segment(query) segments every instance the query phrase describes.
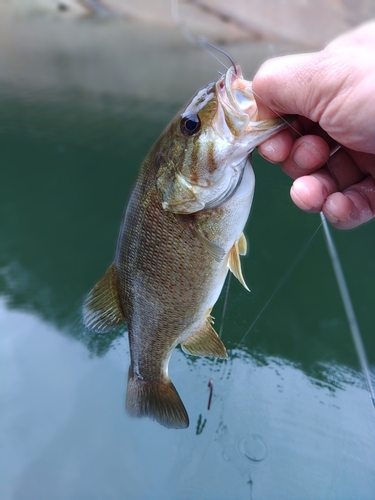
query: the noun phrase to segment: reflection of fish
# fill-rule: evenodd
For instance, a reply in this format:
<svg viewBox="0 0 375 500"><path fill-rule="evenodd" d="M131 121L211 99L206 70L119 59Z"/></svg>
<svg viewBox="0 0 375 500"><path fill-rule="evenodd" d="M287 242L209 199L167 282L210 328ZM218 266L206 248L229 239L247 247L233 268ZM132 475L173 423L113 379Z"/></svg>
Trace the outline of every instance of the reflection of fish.
<svg viewBox="0 0 375 500"><path fill-rule="evenodd" d="M242 78L241 68L231 68L216 82L201 90L175 118L162 134L145 159L133 190L120 231L114 262L86 299L83 312L85 325L96 332L106 332L125 321L128 325L131 358L126 401L128 414L138 417L149 416L169 428L183 428L189 425L188 415L180 398L168 375L168 365L173 349L180 343L185 352L195 355L226 357L226 349L212 326L211 311L220 294L228 267L246 288L240 265L240 255L246 254L246 242L243 231L251 206L254 188L254 174L248 157L250 152L260 143L287 125L282 119L256 121L257 110L250 83Z"/></svg>

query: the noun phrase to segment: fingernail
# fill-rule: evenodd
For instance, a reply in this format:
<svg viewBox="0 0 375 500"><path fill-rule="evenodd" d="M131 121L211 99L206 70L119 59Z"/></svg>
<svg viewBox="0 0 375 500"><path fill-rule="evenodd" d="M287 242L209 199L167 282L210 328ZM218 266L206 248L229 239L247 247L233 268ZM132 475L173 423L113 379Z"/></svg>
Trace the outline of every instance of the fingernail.
<svg viewBox="0 0 375 500"><path fill-rule="evenodd" d="M297 190L293 184L290 190L290 194L293 201L299 208L303 210L308 211L312 208L308 205L303 201L302 200L298 193L298 188Z"/></svg>
<svg viewBox="0 0 375 500"><path fill-rule="evenodd" d="M271 161L268 156L268 153L272 154L275 151L273 146L271 145L273 144L268 141L267 142L262 144L261 147L258 147L258 151L261 156L268 161Z"/></svg>
<svg viewBox="0 0 375 500"><path fill-rule="evenodd" d="M339 222L340 220L337 216L333 215L328 209L327 211L327 207L324 207L324 214L327 219L330 223L335 224Z"/></svg>
<svg viewBox="0 0 375 500"><path fill-rule="evenodd" d="M298 145L293 154L293 159L297 167L304 170L308 170L315 167L320 164L324 164L325 160L318 150L310 144L305 142Z"/></svg>

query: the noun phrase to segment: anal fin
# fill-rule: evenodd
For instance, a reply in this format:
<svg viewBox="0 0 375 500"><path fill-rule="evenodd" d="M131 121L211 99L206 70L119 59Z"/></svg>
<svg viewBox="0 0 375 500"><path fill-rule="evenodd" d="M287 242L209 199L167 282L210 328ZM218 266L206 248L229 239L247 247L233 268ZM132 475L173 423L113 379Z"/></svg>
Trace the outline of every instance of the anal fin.
<svg viewBox="0 0 375 500"><path fill-rule="evenodd" d="M185 353L197 356L210 356L222 358L227 358L227 354L225 346L210 323L210 319L208 317L204 322L201 328L197 331L185 341L180 344Z"/></svg>
<svg viewBox="0 0 375 500"><path fill-rule="evenodd" d="M104 333L111 330L125 321L120 302L117 285L114 265L112 264L102 278L98 281L85 300L82 313L83 319L85 326L95 332Z"/></svg>

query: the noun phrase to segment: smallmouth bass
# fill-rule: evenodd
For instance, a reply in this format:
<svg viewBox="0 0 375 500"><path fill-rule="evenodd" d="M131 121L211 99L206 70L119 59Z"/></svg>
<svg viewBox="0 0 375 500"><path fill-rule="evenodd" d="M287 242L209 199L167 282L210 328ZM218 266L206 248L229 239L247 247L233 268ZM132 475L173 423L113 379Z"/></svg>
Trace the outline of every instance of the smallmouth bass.
<svg viewBox="0 0 375 500"><path fill-rule="evenodd" d="M241 270L240 255L246 254L246 241L243 230L249 215L253 197L255 180L249 154L259 144L287 126L287 121L282 119L257 121L257 109L250 82L243 79L240 66L233 66L215 82L200 90L166 128L145 158L132 191L120 230L113 264L88 295L83 308L83 318L85 326L96 332L107 332L126 321L128 327L131 362L129 370L126 403L127 412L134 417L149 417L169 428L186 428L189 424L188 414L168 374L168 363L174 348L179 344L186 353L198 356L227 357L226 349L213 327L211 311L219 296L229 269L247 289Z"/></svg>

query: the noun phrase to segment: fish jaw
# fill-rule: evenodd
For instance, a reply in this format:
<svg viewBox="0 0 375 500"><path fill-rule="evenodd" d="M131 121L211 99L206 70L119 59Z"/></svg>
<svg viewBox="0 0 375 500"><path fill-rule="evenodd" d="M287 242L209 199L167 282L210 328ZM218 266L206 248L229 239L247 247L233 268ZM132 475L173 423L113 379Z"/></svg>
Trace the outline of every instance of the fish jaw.
<svg viewBox="0 0 375 500"><path fill-rule="evenodd" d="M252 82L243 79L240 65L234 68L229 68L224 76L217 82L216 86L219 100L223 108L226 124L230 131L234 135L233 143L237 146L234 150L240 150L240 159L249 154L260 144L280 131L288 127L296 117L291 115L265 120L257 120L258 112L256 101L252 88ZM226 130L221 122L218 127Z"/></svg>

